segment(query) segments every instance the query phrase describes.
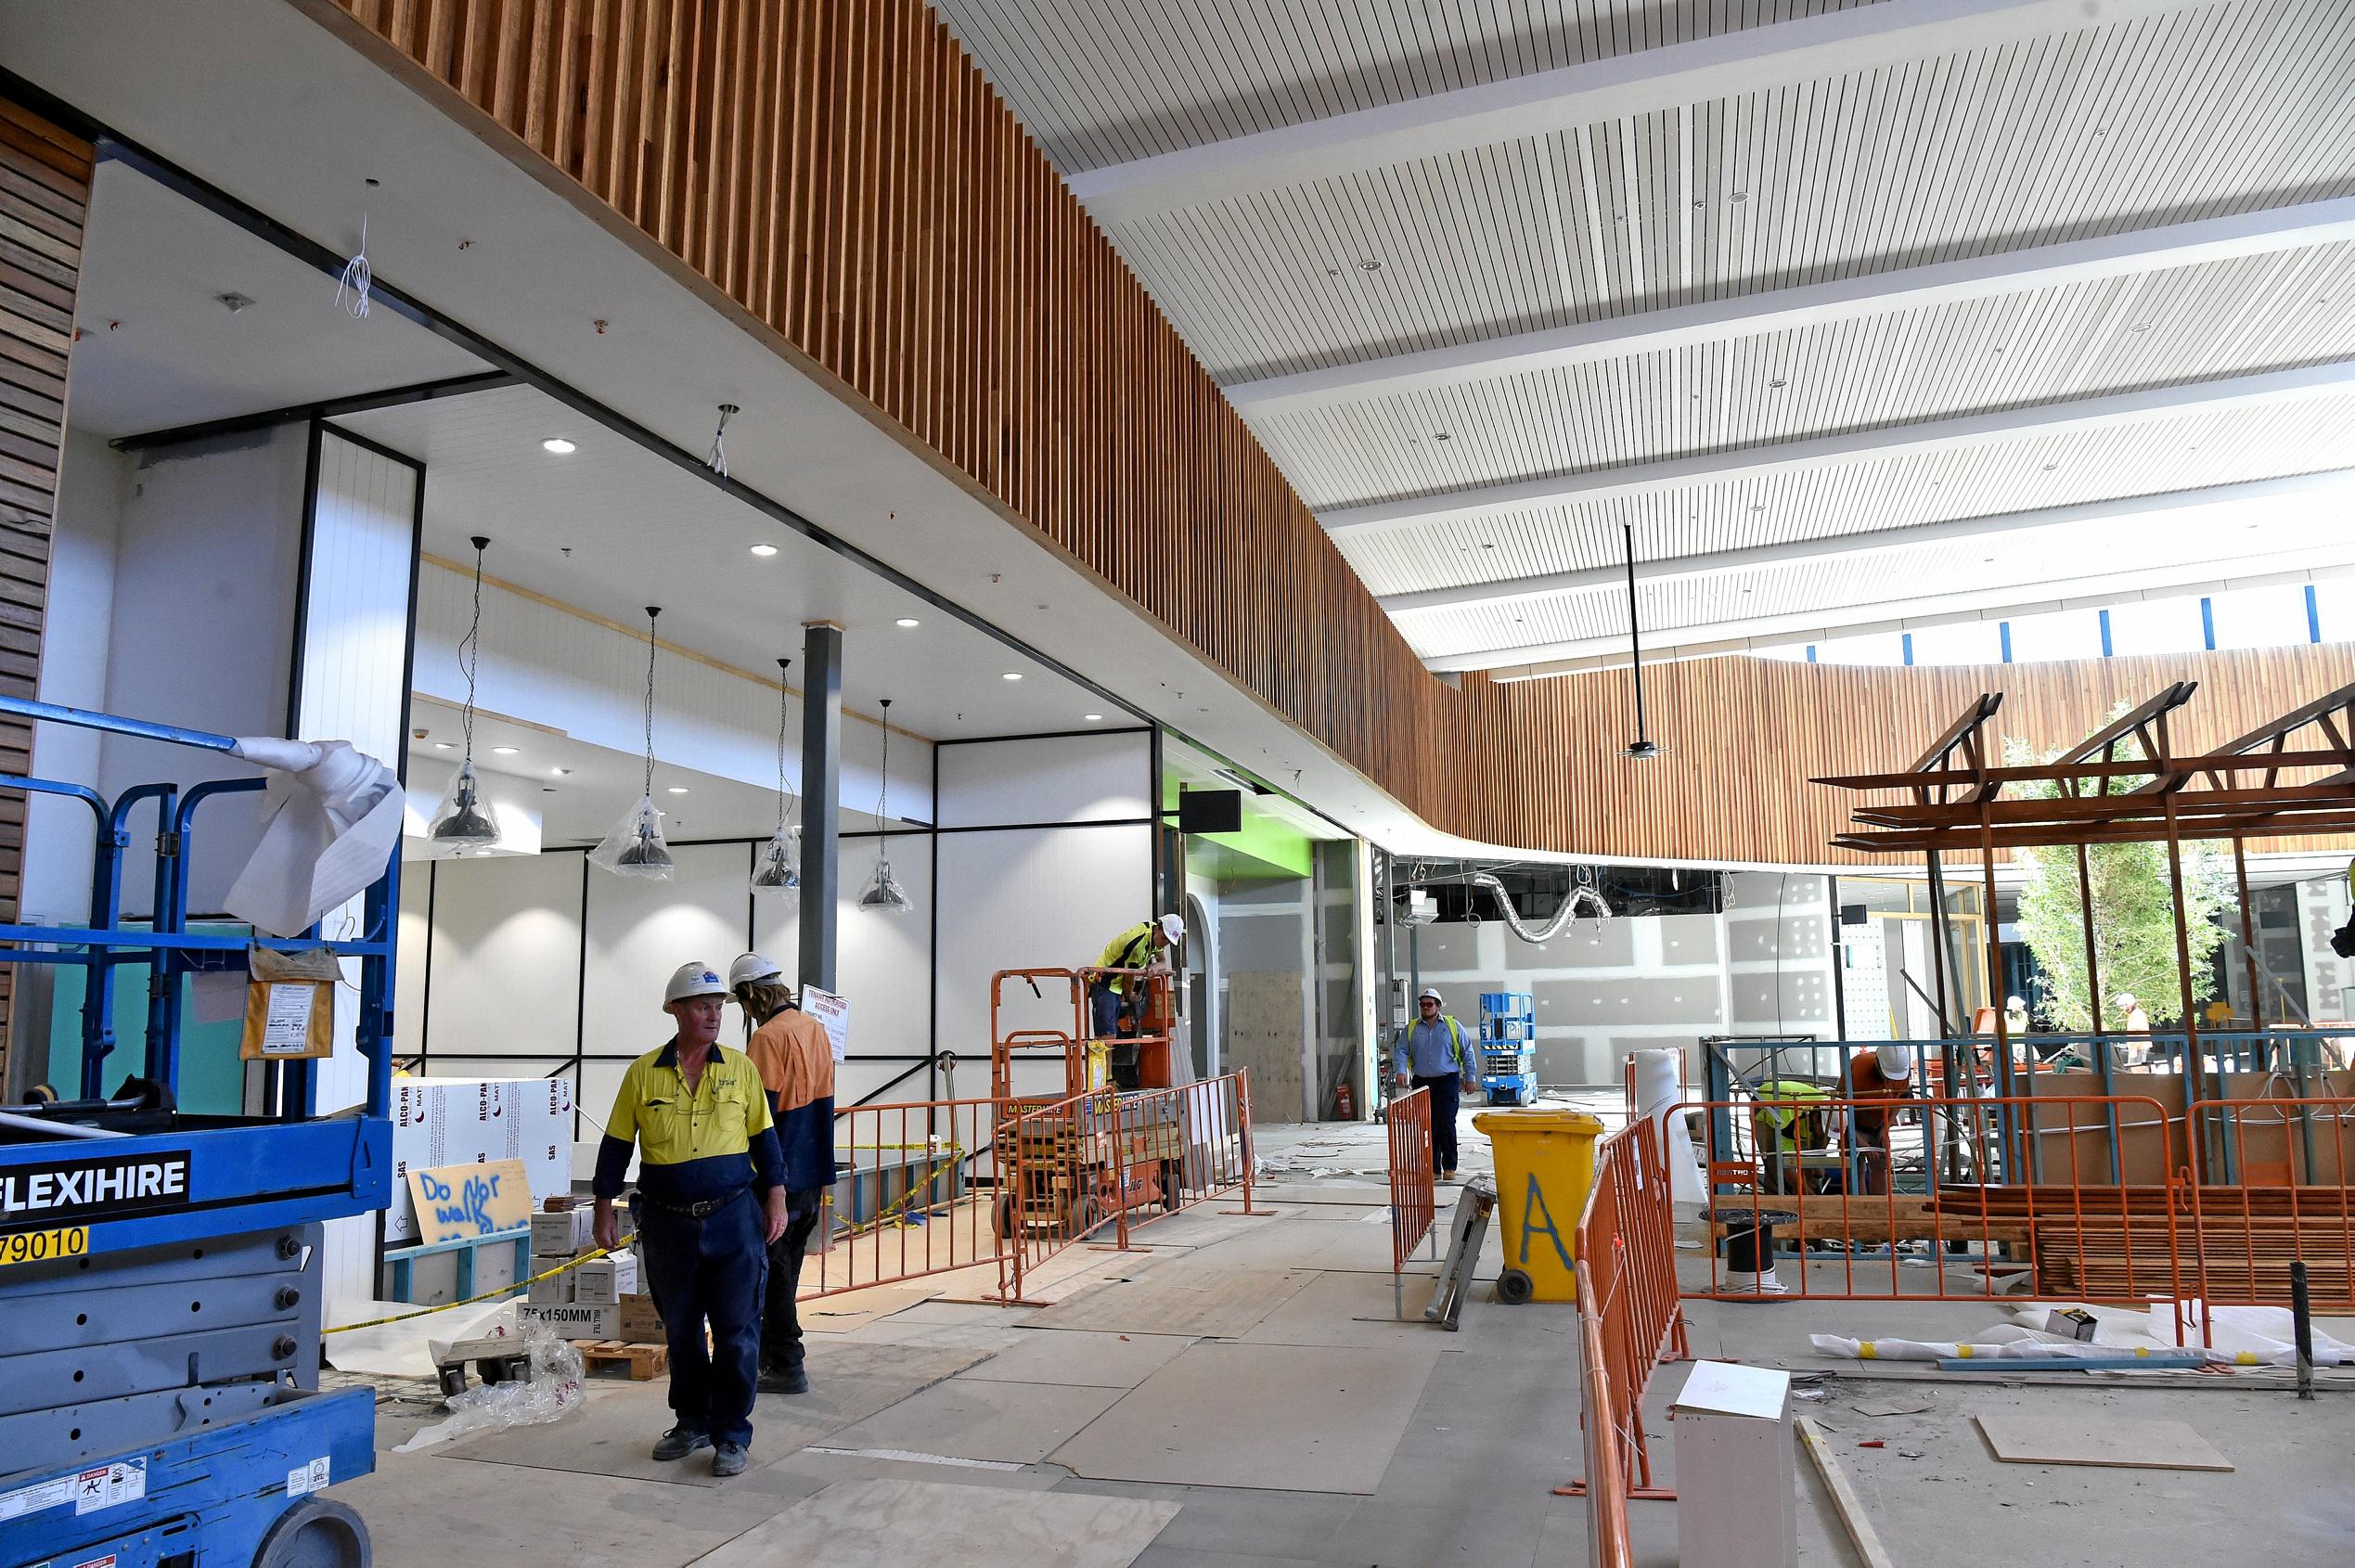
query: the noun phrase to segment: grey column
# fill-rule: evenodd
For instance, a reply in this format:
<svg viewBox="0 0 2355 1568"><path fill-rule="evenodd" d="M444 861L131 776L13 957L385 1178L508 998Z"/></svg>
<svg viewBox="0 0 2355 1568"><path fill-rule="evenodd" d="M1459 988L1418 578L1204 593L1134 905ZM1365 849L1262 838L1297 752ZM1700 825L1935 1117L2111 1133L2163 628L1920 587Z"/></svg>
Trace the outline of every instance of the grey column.
<svg viewBox="0 0 2355 1568"><path fill-rule="evenodd" d="M840 779L843 628L833 623L813 622L804 625L804 714L802 752L803 855L799 931L799 973L801 982L830 991L837 989L837 914L840 874Z"/></svg>

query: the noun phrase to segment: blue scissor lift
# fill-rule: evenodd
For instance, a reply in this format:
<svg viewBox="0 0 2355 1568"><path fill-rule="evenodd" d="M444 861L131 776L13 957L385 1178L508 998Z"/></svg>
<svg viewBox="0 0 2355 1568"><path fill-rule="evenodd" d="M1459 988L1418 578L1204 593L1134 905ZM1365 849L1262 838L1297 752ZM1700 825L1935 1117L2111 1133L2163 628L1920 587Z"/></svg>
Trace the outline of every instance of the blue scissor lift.
<svg viewBox="0 0 2355 1568"><path fill-rule="evenodd" d="M182 976L203 970L243 970L244 935L187 932L190 853L200 808L212 798L264 789L263 778L138 785L110 803L83 785L0 774L0 788L82 800L97 824L90 919L86 928L0 924L0 962L76 964L86 969L79 1082L69 1100L0 1107L0 1568L55 1563L56 1568L356 1568L369 1560L367 1532L354 1512L315 1492L373 1470L374 1395L367 1389L319 1393L322 1224L382 1208L390 1193L389 1081L397 854L366 895L360 940L255 940L278 951L323 951L359 964L358 1043L369 1068L365 1106L318 1117L312 1061L281 1062L275 1115L194 1115L176 1111ZM0 713L213 752L231 752L231 738L1 697ZM127 926L121 917L122 859L135 815L153 821L157 848L153 921ZM151 971L143 1057L126 1060L114 1036L111 971L127 965Z"/></svg>

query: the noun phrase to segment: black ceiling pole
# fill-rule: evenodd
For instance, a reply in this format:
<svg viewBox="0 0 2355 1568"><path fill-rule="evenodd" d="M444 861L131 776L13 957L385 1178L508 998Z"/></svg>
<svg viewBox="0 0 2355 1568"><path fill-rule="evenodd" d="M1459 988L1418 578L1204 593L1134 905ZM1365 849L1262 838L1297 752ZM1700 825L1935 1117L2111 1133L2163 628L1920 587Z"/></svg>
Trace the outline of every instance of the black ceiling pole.
<svg viewBox="0 0 2355 1568"><path fill-rule="evenodd" d="M1632 523L1623 523L1636 730L1635 739L1621 754L1629 758L1643 759L1658 756L1660 749L1647 738L1642 677L1640 627L1635 571L1635 546Z"/></svg>

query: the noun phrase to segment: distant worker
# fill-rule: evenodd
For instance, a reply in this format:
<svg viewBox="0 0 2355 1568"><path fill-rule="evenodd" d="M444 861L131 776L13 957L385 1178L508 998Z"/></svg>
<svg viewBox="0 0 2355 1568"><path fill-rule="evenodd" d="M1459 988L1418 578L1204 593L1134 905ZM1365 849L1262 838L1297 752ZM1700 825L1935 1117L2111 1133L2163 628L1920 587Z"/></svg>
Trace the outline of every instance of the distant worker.
<svg viewBox="0 0 2355 1568"><path fill-rule="evenodd" d="M834 1176L833 1108L835 1068L830 1035L818 1022L801 1009L779 966L760 954L748 952L734 960L729 974L732 993L755 1028L745 1048L765 1086L774 1119L788 1201L788 1223L783 1234L770 1244L761 1337L761 1391L791 1394L808 1391L804 1338L797 1313L798 1285L804 1257Z"/></svg>
<svg viewBox="0 0 2355 1568"><path fill-rule="evenodd" d="M1185 935L1182 919L1175 914L1165 914L1124 930L1106 945L1095 967L1109 970L1141 970L1166 963L1169 948ZM1092 980L1089 989L1091 1037L1110 1040L1119 1035L1124 1020L1141 1023L1143 987L1126 985L1121 976Z"/></svg>
<svg viewBox="0 0 2355 1568"><path fill-rule="evenodd" d="M1824 1088L1809 1081L1770 1080L1756 1086L1752 1118L1754 1141L1760 1159L1762 1189L1774 1194L1797 1195L1822 1185L1810 1172L1810 1161L1827 1156L1841 1116Z"/></svg>
<svg viewBox="0 0 2355 1568"><path fill-rule="evenodd" d="M1147 983L1121 976L1099 976L1089 979L1088 993L1090 1039L1113 1042L1103 1056L1113 1087L1130 1091L1141 1086L1139 1048L1132 1036L1143 1035L1149 1004ZM1144 970L1168 967L1170 948L1185 937L1183 920L1176 914L1165 914L1123 931L1109 943L1096 964L1097 969Z"/></svg>
<svg viewBox="0 0 2355 1568"><path fill-rule="evenodd" d="M1460 1022L1443 1012L1443 998L1437 989L1426 988L1419 996L1419 1019L1401 1032L1395 1051L1395 1072L1398 1085L1429 1090L1435 1175L1450 1181L1456 1177L1458 1163L1457 1116L1464 1083L1473 1076L1473 1064Z"/></svg>
<svg viewBox="0 0 2355 1568"><path fill-rule="evenodd" d="M1849 1093L1860 1103L1854 1108L1852 1150L1857 1157L1858 1191L1883 1195L1890 1190L1889 1127L1900 1113L1894 1107L1883 1110L1871 1103L1901 1100L1911 1096L1912 1050L1909 1043L1893 1041L1876 1045L1872 1049L1857 1052L1849 1060Z"/></svg>
<svg viewBox="0 0 2355 1568"><path fill-rule="evenodd" d="M667 1335L673 1425L653 1446L652 1458L665 1462L713 1446L712 1474L723 1477L742 1473L748 1461L760 1352L760 1320L769 1247L785 1232L789 1201L766 1096L752 1061L717 1045L727 992L716 972L699 961L677 970L665 988L663 1005L676 1025L671 1041L634 1060L625 1071L600 1145L593 1187L595 1240L601 1249L619 1245L615 1210L634 1149L639 1156L637 1192L632 1205L649 1282Z"/></svg>
<svg viewBox="0 0 2355 1568"><path fill-rule="evenodd" d="M2031 1027L2030 1014L2024 998L2015 994L2007 997L2005 1008L2005 1027L2008 1035L2016 1036L2028 1033Z"/></svg>
<svg viewBox="0 0 2355 1568"><path fill-rule="evenodd" d="M2131 992L2121 992L2115 998L2114 1007L2121 1018L2124 1031L2130 1035L2140 1035L2142 1039L2114 1047L2117 1054L2117 1065L2129 1067L2147 1067L2152 1051L2148 1040L2151 1031L2150 1016Z"/></svg>

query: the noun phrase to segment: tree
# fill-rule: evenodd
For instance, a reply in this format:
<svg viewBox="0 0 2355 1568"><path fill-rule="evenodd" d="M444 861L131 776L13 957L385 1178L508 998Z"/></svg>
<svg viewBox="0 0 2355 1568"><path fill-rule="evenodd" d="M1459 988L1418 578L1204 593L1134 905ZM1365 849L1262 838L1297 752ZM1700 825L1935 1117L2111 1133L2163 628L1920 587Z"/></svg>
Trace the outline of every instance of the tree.
<svg viewBox="0 0 2355 1568"><path fill-rule="evenodd" d="M2162 842L2113 842L2091 845L2086 851L2091 884L2092 919L2104 1030L2123 1030L2126 1020L2115 1000L2121 993L2132 993L2156 1024L2181 1022L2182 997L2166 845ZM2088 981L2077 848L2071 845L2015 851L2028 873L2019 896L2018 927L2046 980L2037 1010L2046 1024L2069 1033L2096 1029ZM2225 934L2215 918L2229 903L2231 880L2220 847L2212 842L2194 841L2181 845L2181 870L2194 1002L2207 1001L2214 994L2212 959ZM2006 744L2006 763L2014 766L2045 765L2058 756L2014 740ZM2025 798L2053 798L2062 791L2055 782L2033 781L2012 786ZM2118 743L2118 761L2143 760L2140 745L2130 735ZM2112 779L2111 791L2123 793L2148 780L2132 777ZM2078 786L2083 792L2100 792L2102 780L2087 779Z"/></svg>

